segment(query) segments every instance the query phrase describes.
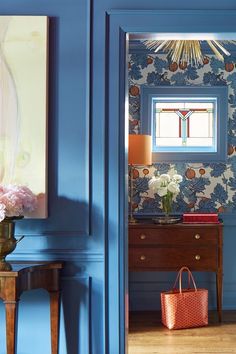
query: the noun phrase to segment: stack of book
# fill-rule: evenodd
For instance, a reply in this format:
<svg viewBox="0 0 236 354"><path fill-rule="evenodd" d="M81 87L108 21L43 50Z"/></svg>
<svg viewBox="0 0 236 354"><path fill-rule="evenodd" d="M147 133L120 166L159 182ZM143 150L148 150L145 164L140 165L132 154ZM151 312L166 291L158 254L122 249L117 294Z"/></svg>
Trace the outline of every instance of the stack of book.
<svg viewBox="0 0 236 354"><path fill-rule="evenodd" d="M219 223L218 213L184 213L183 216L183 223Z"/></svg>

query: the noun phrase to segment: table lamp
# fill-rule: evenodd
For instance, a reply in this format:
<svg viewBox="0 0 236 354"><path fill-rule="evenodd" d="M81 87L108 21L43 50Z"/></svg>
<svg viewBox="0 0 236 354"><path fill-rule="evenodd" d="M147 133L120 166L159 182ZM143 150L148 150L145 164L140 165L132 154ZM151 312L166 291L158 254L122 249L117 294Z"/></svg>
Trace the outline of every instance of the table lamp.
<svg viewBox="0 0 236 354"><path fill-rule="evenodd" d="M133 191L134 169L135 164L136 166L151 165L152 163L152 139L151 135L131 134L130 133L129 137L128 162L130 166L130 217L129 222L132 223L136 223L137 221L133 216L132 199L133 201Z"/></svg>

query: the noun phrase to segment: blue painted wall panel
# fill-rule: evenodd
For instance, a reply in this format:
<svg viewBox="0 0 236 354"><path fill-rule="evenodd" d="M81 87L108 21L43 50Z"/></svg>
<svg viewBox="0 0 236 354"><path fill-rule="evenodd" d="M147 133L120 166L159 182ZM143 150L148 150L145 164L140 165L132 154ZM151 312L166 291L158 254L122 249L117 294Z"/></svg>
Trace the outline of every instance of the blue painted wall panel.
<svg viewBox="0 0 236 354"><path fill-rule="evenodd" d="M111 151L108 146L108 127L113 124L112 118L106 120L108 110L107 99L110 87L106 85L108 65L106 55L109 31L106 27L106 11L113 9L166 9L185 8L212 9L212 1L208 0L192 3L185 0L178 4L174 1L158 2L154 0L141 1L131 0L94 0L92 15L92 48L91 57L93 61L91 81L89 74L89 0L43 0L39 2L32 0L13 1L8 2L0 0L0 14L47 15L51 17L50 25L49 116L49 219L38 221L22 220L17 228L17 233L26 235L24 240L18 246L12 258L25 259L66 259L67 265L62 281L64 298L61 329L60 354L124 354L124 345L116 346L120 339L114 342L113 351L109 353L105 346L109 347L109 338L104 335L110 324L105 322L108 316L105 311L109 294L114 298L114 324L109 333L113 338L117 333L118 315L117 311L120 293L119 282L120 275L117 268L113 275L114 287L107 290L105 281L104 257L112 263L108 253L106 220L108 215L112 217L112 212L107 204L106 180L109 169L113 169L114 179L118 181L116 166L119 145L122 139L114 134L117 146ZM34 354L48 353L49 336L48 331L48 304L46 294L39 291L24 295L20 315L19 354L32 354L30 347L33 341L35 348ZM227 272L233 262L232 249L235 245L233 241L234 225L228 232L225 252L228 259ZM124 243L116 239L117 216L113 213L114 223L109 226L114 228L113 243L114 266L118 266L117 258L119 245ZM41 331L41 339L38 348L33 340L35 328L32 324L38 309L40 313L37 323ZM5 353L2 345L4 341L4 310L1 304L0 311L0 330L1 354ZM235 1L218 1L214 1L214 8L236 9ZM234 305L233 290L230 286L235 280L229 276L229 302ZM116 156L114 165L107 165L108 151ZM114 204L118 213L122 214L115 189ZM92 90L90 96L87 90L90 82ZM110 65L118 77L117 67ZM187 30L191 30L191 14ZM111 116L117 117L111 106ZM88 114L90 108L92 113L90 121ZM208 27L211 30L211 22Z"/></svg>
<svg viewBox="0 0 236 354"><path fill-rule="evenodd" d="M91 173L90 169L92 141L90 137L90 102L91 98L89 94L90 74L90 1L84 0L67 2L63 0L56 1L52 0L36 2L29 0L20 2L14 1L8 4L0 0L0 14L22 15L45 15L50 16L49 31L49 104L48 127L49 125L48 174L49 217L44 220L22 220L22 223L17 223L16 234L26 236L9 259L44 260L54 259L66 261L66 268L63 273L62 284L62 312L60 334L60 354L77 354L104 353L104 263L103 227L104 191L103 174L104 166L103 159L104 143L102 134L94 134L97 140L94 146L98 179L95 175L93 194L88 190L91 186ZM20 304L19 319L18 352L22 354L32 354L32 347L35 354L50 353L49 310L48 296L43 290L23 294ZM0 313L0 354L6 353L5 344L5 320L4 308L1 302ZM99 130L104 131L102 122L98 120Z"/></svg>

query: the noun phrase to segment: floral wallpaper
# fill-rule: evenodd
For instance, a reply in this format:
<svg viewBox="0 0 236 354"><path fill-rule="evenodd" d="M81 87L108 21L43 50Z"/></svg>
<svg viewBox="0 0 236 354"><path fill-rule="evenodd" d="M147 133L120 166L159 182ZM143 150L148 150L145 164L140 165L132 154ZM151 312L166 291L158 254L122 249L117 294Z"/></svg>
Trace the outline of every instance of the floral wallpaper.
<svg viewBox="0 0 236 354"><path fill-rule="evenodd" d="M173 63L170 63L164 54L163 55L140 53L140 54L129 54L129 126L130 134L138 134L140 125L140 89L141 85L159 86L170 85L175 85L179 86L188 85L204 85L202 86L228 85L228 118L228 157L226 163L166 163L156 164L151 167L145 167L141 169L134 169L134 187L132 203L132 208L134 212L145 214L159 213L162 211L161 198L150 190L148 184L150 178L154 175L165 173L172 174L177 173L183 176L183 180L180 185L180 192L176 197L173 204L173 212L178 213L198 211L201 212L236 212L236 58L229 57L225 62L221 62L213 56L206 56L203 64L196 68L190 65Z"/></svg>

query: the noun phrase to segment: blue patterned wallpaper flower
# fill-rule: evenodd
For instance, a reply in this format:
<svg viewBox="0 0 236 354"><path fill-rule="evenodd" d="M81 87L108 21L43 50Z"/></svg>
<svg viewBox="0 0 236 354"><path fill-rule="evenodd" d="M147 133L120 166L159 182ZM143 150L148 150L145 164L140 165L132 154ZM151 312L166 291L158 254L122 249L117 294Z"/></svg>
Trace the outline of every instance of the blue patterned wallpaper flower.
<svg viewBox="0 0 236 354"><path fill-rule="evenodd" d="M144 214L157 213L161 212L161 198L156 194L152 193L148 186L148 182L153 175L165 173L172 174L177 173L183 175L183 181L180 186L180 192L177 196L173 208L176 213L180 213L193 211L206 212L236 212L236 67L235 69L236 58L228 58L223 63L213 56L208 56L204 58L204 63L196 68L184 63L178 64L169 62L165 55L130 54L129 59L129 122L130 134L138 134L140 125L140 89L142 85L160 86L173 85L181 86L186 85L201 85L205 86L228 85L229 92L228 109L229 114L228 119L228 157L226 163L177 163L173 164L167 163L156 164L149 168L135 169L134 174L134 189L132 207L134 211Z"/></svg>

